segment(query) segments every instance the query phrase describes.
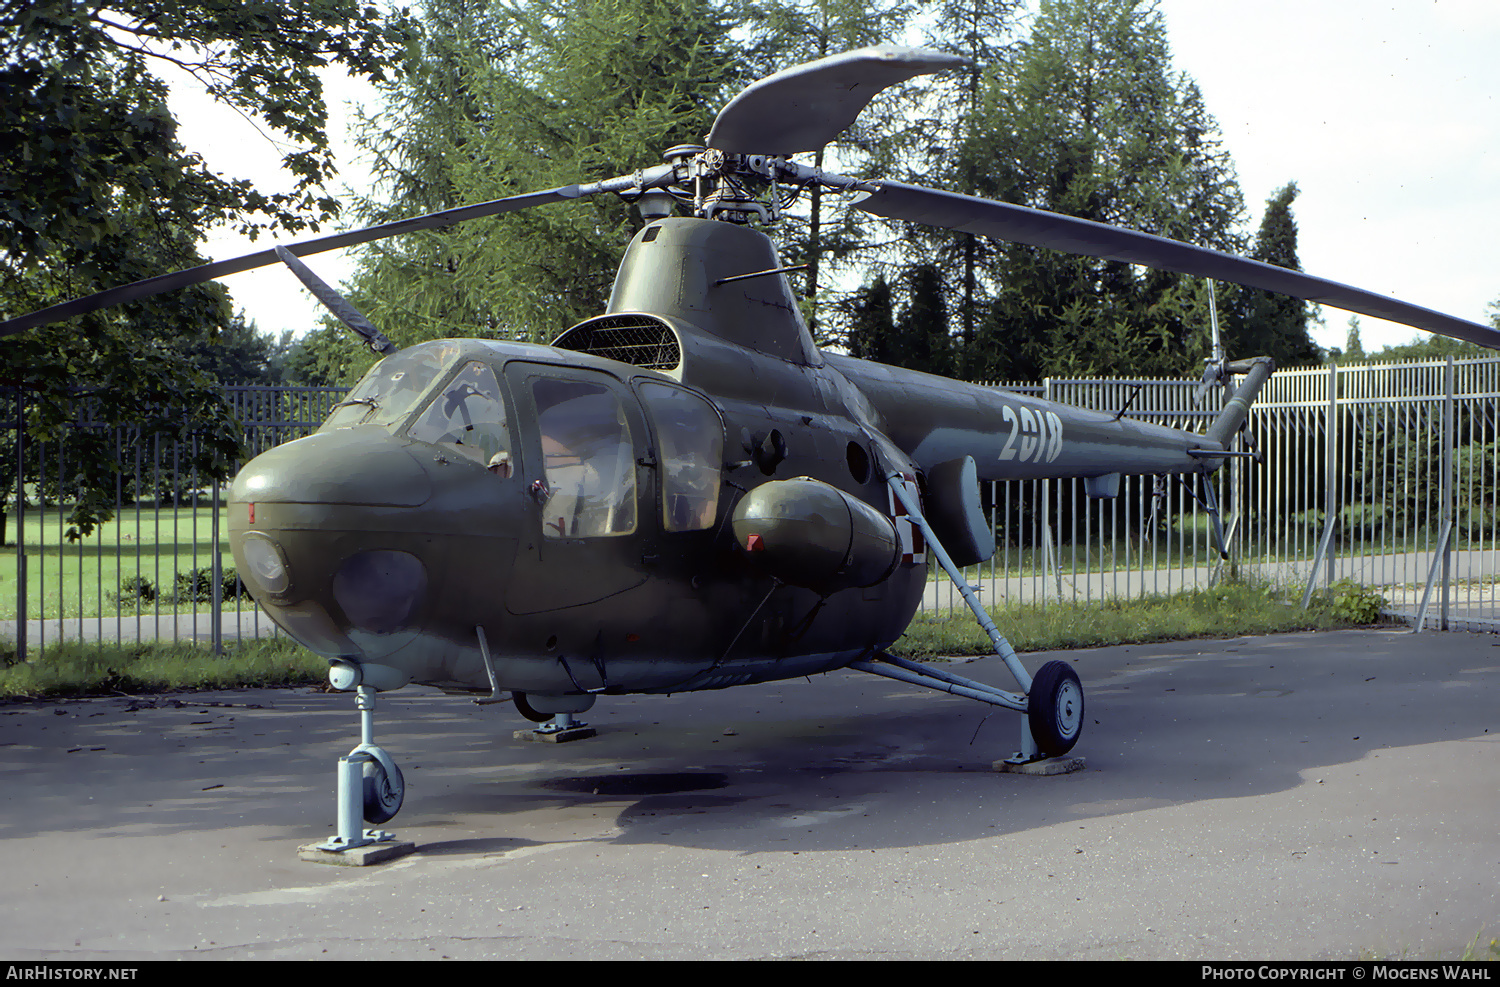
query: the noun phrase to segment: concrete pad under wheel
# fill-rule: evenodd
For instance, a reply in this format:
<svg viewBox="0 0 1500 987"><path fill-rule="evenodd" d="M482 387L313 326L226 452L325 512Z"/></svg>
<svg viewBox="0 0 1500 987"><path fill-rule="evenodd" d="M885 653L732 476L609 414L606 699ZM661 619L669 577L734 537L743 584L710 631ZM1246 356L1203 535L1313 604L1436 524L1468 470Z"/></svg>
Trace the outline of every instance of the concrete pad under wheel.
<svg viewBox="0 0 1500 987"><path fill-rule="evenodd" d="M1000 772L1037 776L1046 776L1070 773L1082 770L1086 765L1085 758L1077 756L1063 756L1021 763L1015 763L1005 760L997 760L992 763L993 769Z"/></svg>
<svg viewBox="0 0 1500 987"><path fill-rule="evenodd" d="M298 858L303 861L341 866L369 866L393 860L411 853L416 849L415 843L406 841L374 843L346 850L334 851L323 849L320 844L309 844L298 847Z"/></svg>
<svg viewBox="0 0 1500 987"><path fill-rule="evenodd" d="M596 736L596 728L585 726L581 726L562 730L547 732L530 729L515 730L513 734L514 739L518 740L556 744L585 739Z"/></svg>

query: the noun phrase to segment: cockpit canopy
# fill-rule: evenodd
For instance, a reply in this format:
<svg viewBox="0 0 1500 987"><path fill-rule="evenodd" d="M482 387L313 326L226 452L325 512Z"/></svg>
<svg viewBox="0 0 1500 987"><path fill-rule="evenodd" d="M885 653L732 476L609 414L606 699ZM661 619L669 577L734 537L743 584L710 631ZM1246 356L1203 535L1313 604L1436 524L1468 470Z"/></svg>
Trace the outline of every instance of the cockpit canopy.
<svg viewBox="0 0 1500 987"><path fill-rule="evenodd" d="M542 495L543 535L555 539L629 534L637 529L638 463L649 461L647 446L655 446L660 469L661 526L664 531L698 531L713 527L719 503L724 435L722 421L708 400L672 381L637 378L631 387L609 374L582 368L566 369L525 361L501 372L511 376L511 395L525 428L515 430L508 418L506 395L495 367L454 341L437 341L399 351L376 364L327 418L321 430L378 425L487 467L502 478L523 474ZM651 436L630 424L644 409Z"/></svg>
<svg viewBox="0 0 1500 987"><path fill-rule="evenodd" d="M434 343L404 349L379 361L334 409L322 426L323 431L363 424L394 426L400 425L430 387L458 358L459 349L456 344Z"/></svg>

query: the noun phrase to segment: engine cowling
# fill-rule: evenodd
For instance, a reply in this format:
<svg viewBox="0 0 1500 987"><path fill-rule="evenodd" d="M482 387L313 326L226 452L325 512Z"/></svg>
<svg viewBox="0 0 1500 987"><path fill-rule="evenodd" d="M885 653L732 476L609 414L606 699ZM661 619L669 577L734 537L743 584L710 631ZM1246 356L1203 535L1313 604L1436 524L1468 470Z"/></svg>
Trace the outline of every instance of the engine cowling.
<svg viewBox="0 0 1500 987"><path fill-rule="evenodd" d="M894 572L902 554L894 522L877 509L827 483L808 477L769 481L748 492L737 505L732 515L732 528L738 542L767 572L784 582L826 593L848 588L874 586Z"/></svg>

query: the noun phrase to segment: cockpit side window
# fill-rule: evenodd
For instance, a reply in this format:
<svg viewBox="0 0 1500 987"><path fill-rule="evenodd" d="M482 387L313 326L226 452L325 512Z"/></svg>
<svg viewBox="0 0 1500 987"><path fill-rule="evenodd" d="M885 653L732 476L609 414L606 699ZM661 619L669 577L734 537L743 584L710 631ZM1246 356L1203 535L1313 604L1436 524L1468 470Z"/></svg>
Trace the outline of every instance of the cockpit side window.
<svg viewBox="0 0 1500 987"><path fill-rule="evenodd" d="M705 401L693 393L673 386L652 382L640 383L639 391L655 426L661 462L663 524L666 531L689 531L706 529L713 525L718 507L723 449L723 432L719 417Z"/></svg>
<svg viewBox="0 0 1500 987"><path fill-rule="evenodd" d="M497 463L497 457L509 463L511 441L503 401L494 371L486 364L472 360L436 395L408 431L408 437L443 446L487 466ZM508 465L504 475L509 475Z"/></svg>
<svg viewBox="0 0 1500 987"><path fill-rule="evenodd" d="M537 412L546 485L546 500L542 507L542 528L548 538L566 538L617 535L633 532L636 524L636 488L634 444L618 394L600 383L533 377L530 384Z"/></svg>
<svg viewBox="0 0 1500 987"><path fill-rule="evenodd" d="M362 424L393 425L401 422L431 385L453 362L458 348L451 344L433 343L402 350L377 362L347 396L333 410L322 426L323 431Z"/></svg>

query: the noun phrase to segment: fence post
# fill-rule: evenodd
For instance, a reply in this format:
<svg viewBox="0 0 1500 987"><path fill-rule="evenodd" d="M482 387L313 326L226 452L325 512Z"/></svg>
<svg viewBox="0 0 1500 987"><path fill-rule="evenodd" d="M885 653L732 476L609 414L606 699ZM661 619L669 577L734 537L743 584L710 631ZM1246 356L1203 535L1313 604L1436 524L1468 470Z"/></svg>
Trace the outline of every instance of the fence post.
<svg viewBox="0 0 1500 987"><path fill-rule="evenodd" d="M1325 459L1325 525L1313 560L1308 579L1301 602L1301 609L1306 610L1309 606L1312 593L1318 578L1320 567L1325 569L1325 587L1331 587L1333 581L1336 550L1330 551L1337 515L1337 460L1336 451L1337 429L1337 364L1329 364L1327 415L1325 431L1327 445ZM1326 569L1323 564L1326 558Z"/></svg>
<svg viewBox="0 0 1500 987"><path fill-rule="evenodd" d="M24 390L17 386L16 397L17 420L16 425L16 509L14 513L16 532L17 586L17 633L16 644L18 661L25 661L27 653L27 568L25 550L24 523L25 519L24 466L24 439L25 417Z"/></svg>
<svg viewBox="0 0 1500 987"><path fill-rule="evenodd" d="M1325 499L1329 549L1326 560L1325 588L1330 588L1335 580L1337 552L1333 547L1332 539L1335 529L1339 506L1338 442L1339 438L1338 417L1338 363L1331 363L1329 376L1328 417L1327 435L1328 443L1326 462L1327 479Z"/></svg>
<svg viewBox="0 0 1500 987"><path fill-rule="evenodd" d="M1455 374L1454 357L1450 354L1447 358L1445 377L1445 395L1443 419L1443 439L1441 489L1443 526L1449 533L1441 547L1442 555L1442 576L1443 584L1440 614L1440 629L1449 630L1452 550L1455 515L1455 471L1456 467L1455 444L1456 418L1455 395Z"/></svg>
<svg viewBox="0 0 1500 987"><path fill-rule="evenodd" d="M211 638L213 654L224 655L222 627L222 591L223 581L222 554L220 544L220 481L215 477L212 482L213 487L211 525L212 556L211 585Z"/></svg>

